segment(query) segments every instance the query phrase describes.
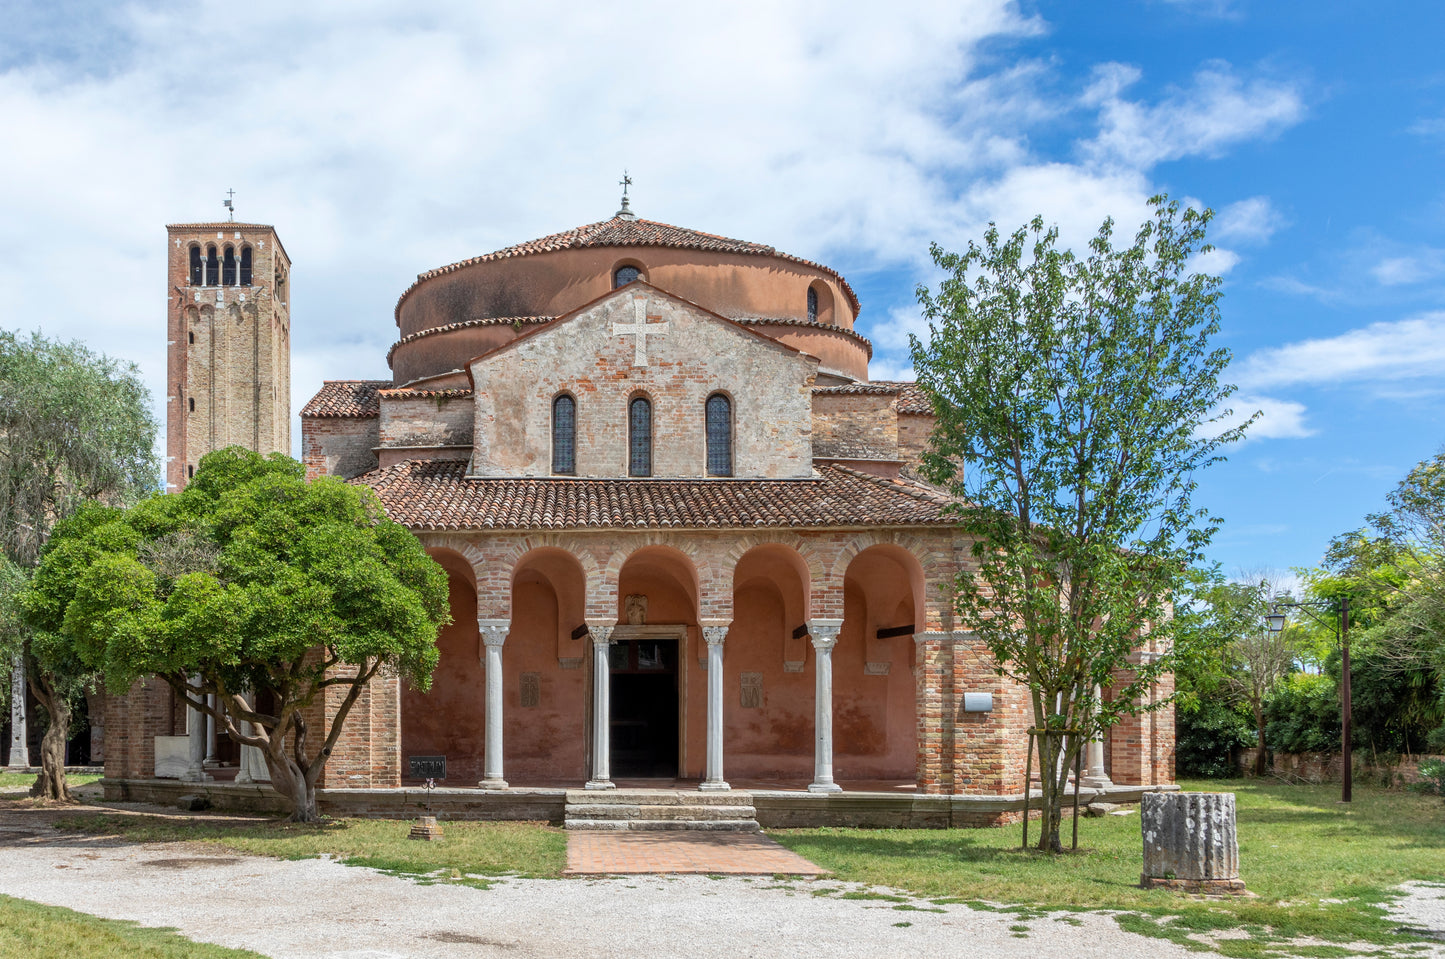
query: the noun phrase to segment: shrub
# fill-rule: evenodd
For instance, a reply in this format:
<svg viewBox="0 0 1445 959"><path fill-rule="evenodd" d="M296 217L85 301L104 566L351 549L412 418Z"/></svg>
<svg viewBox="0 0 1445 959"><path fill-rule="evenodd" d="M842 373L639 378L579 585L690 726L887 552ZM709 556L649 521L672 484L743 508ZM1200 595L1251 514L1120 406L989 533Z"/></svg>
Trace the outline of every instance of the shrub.
<svg viewBox="0 0 1445 959"><path fill-rule="evenodd" d="M1236 749L1256 745L1256 736L1251 718L1240 712L1238 707L1216 698L1208 698L1200 702L1197 708L1191 711L1180 709L1176 716L1176 765L1178 774L1215 778L1225 778L1238 775L1233 756Z"/></svg>
<svg viewBox="0 0 1445 959"><path fill-rule="evenodd" d="M1434 759L1427 759L1419 763L1418 769L1421 779L1413 786L1416 790L1430 794L1445 795L1445 761Z"/></svg>
<svg viewBox="0 0 1445 959"><path fill-rule="evenodd" d="M1334 679L1328 675L1295 674L1278 686L1266 705L1266 740L1271 750L1294 753L1338 751L1341 739L1340 704Z"/></svg>

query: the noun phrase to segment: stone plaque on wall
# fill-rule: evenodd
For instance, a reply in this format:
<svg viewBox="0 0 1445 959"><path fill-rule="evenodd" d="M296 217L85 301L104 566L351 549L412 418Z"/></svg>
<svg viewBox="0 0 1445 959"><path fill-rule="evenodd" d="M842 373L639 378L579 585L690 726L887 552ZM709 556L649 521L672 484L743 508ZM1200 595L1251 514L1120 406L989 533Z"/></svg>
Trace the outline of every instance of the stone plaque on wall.
<svg viewBox="0 0 1445 959"><path fill-rule="evenodd" d="M540 672L525 672L521 674L520 697L520 705L525 708L538 707L540 700Z"/></svg>
<svg viewBox="0 0 1445 959"><path fill-rule="evenodd" d="M761 708L763 704L763 674L759 672L742 672L741 677L741 708Z"/></svg>

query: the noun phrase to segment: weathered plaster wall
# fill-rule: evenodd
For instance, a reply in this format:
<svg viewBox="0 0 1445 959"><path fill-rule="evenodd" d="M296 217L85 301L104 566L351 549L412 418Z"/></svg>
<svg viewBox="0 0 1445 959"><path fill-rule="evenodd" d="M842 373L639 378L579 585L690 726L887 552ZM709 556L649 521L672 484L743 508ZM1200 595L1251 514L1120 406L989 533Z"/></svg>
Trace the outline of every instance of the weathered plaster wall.
<svg viewBox="0 0 1445 959"><path fill-rule="evenodd" d="M378 464L375 448L380 445L378 417L353 418L349 417L302 417L302 460L306 466L308 480L324 474L347 478L357 476L376 468Z"/></svg>
<svg viewBox="0 0 1445 959"><path fill-rule="evenodd" d="M389 447L421 447L441 445L470 445L473 440L472 427L474 405L470 397L402 397L383 393L380 403L379 445Z"/></svg>
<svg viewBox="0 0 1445 959"><path fill-rule="evenodd" d="M551 470L551 416L554 397L565 390L576 398L576 463L578 476L617 477L628 473L628 405L633 396L646 395L652 403L653 477L696 477L706 475L704 403L714 391L727 392L733 404L735 477L802 477L812 475L810 392L817 361L646 287L635 285L619 291L565 323L548 327L472 364L476 406L472 470L480 476L548 476ZM637 324L639 315L646 318L645 365L639 365L634 334L617 331Z"/></svg>

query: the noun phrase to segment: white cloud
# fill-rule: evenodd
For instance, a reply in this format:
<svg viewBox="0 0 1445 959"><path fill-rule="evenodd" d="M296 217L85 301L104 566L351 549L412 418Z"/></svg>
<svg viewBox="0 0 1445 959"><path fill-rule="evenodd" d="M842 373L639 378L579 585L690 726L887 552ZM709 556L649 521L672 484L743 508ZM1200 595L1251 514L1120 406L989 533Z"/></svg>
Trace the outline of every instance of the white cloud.
<svg viewBox="0 0 1445 959"><path fill-rule="evenodd" d="M1119 72L1096 78L1084 100L1099 103L1101 132L1084 146L1085 153L1095 162L1147 169L1160 162L1193 155L1216 156L1238 142L1272 134L1301 120L1306 109L1295 84L1262 78L1242 80L1229 64L1215 61L1196 73L1191 88L1174 90L1153 105L1122 99L1116 91L1109 95L1110 86L1118 86Z"/></svg>
<svg viewBox="0 0 1445 959"><path fill-rule="evenodd" d="M1284 225L1283 218L1273 207L1268 197L1257 196L1230 204L1218 211L1211 225L1211 236L1217 240L1241 243L1263 243Z"/></svg>
<svg viewBox="0 0 1445 959"><path fill-rule="evenodd" d="M1352 383L1373 383L1382 386L1401 379L1440 376L1445 366L1445 310L1394 322L1380 322L1333 337L1315 339L1257 351L1245 359L1231 374L1247 391L1294 385L1328 386Z"/></svg>
<svg viewBox="0 0 1445 959"><path fill-rule="evenodd" d="M1411 255L1399 256L1388 256L1381 259L1370 271L1377 281L1386 286L1406 285L1423 281L1445 273L1445 250L1422 248Z"/></svg>

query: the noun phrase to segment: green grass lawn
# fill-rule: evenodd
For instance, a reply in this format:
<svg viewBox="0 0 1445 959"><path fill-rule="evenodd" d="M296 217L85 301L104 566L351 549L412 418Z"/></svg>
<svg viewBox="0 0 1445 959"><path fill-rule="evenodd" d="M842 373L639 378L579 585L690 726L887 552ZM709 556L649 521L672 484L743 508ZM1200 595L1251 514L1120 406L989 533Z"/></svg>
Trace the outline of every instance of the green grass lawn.
<svg viewBox="0 0 1445 959"><path fill-rule="evenodd" d="M562 830L534 823L500 822L443 822L444 839L430 842L407 839L412 822L389 820L335 820L322 825L300 825L257 820L240 822L220 820L90 814L67 817L56 822L57 828L123 836L137 842L198 841L245 853L288 859L301 859L329 855L349 865L367 866L395 873L485 886L487 876L557 877L565 866L566 840Z"/></svg>
<svg viewBox="0 0 1445 959"><path fill-rule="evenodd" d="M169 930L140 927L132 923L101 919L64 909L0 895L0 959L31 959L38 956L79 957L100 956L117 959L263 959L258 953L193 942Z"/></svg>
<svg viewBox="0 0 1445 959"><path fill-rule="evenodd" d="M0 772L0 799L10 799L24 797L37 778L35 774L23 773ZM94 774L81 775L77 774L69 774L66 781L72 789L78 786L86 785L100 780L102 776Z"/></svg>
<svg viewBox="0 0 1445 959"><path fill-rule="evenodd" d="M1397 929L1380 907L1395 886L1409 880L1445 881L1445 805L1436 797L1356 787L1353 805L1338 804L1338 786L1288 785L1250 780L1184 782L1184 789L1235 792L1242 878L1256 897L1207 900L1166 891L1139 889L1142 849L1138 814L1080 820L1080 853L1050 856L1020 849L1021 827L954 831L815 829L771 832L779 842L847 880L893 887L934 898L1000 904L1034 913L1060 909L1123 909L1141 914L1121 919L1125 927L1191 944L1190 933L1243 928L1250 938L1221 941L1215 948L1230 956L1299 955L1331 956L1355 954L1337 946L1294 946L1282 952L1282 940L1308 936L1336 943L1412 944L1420 940Z"/></svg>

